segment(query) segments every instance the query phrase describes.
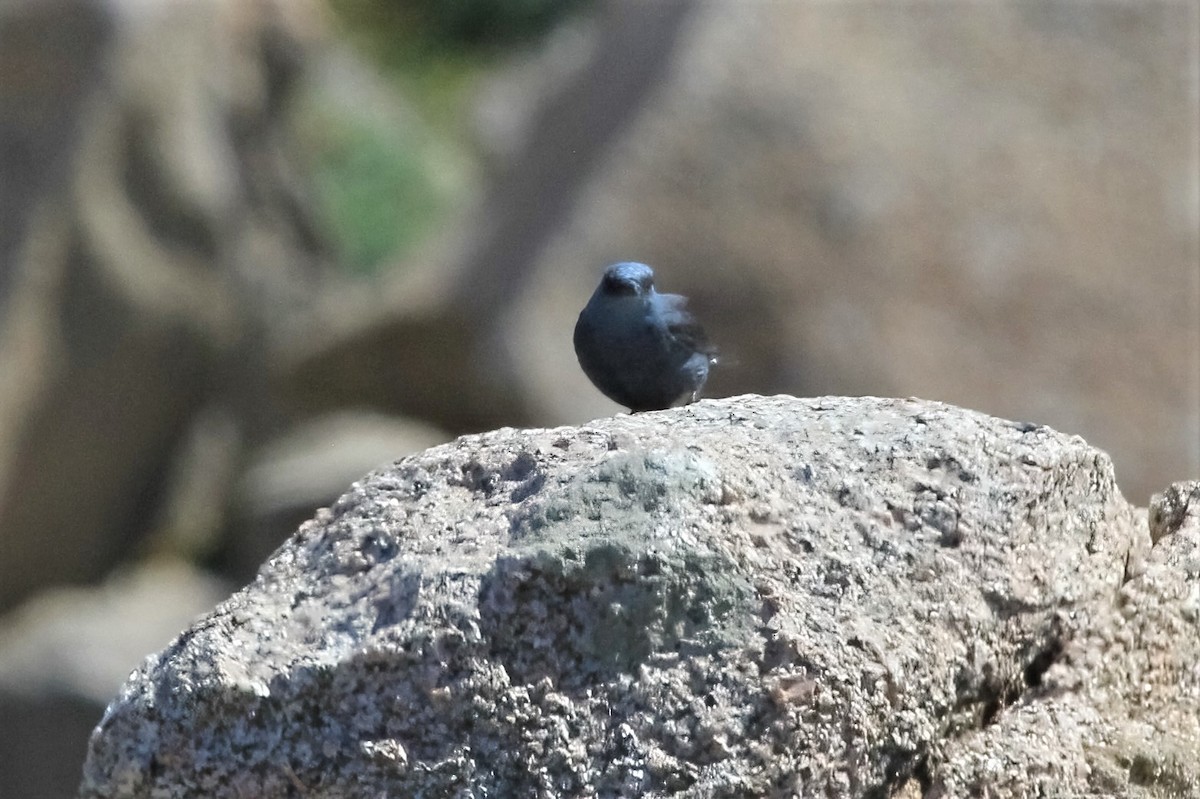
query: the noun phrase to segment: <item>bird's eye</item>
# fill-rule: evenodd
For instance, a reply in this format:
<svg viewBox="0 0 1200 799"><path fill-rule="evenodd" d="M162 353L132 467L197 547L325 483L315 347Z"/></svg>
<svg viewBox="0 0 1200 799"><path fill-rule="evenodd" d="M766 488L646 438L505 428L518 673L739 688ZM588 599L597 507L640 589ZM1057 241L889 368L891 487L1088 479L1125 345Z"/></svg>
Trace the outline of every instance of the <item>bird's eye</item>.
<svg viewBox="0 0 1200 799"><path fill-rule="evenodd" d="M639 293L640 286L633 281L627 279L623 279L614 275L609 275L604 278L605 292L610 295L619 296L628 296L635 295Z"/></svg>

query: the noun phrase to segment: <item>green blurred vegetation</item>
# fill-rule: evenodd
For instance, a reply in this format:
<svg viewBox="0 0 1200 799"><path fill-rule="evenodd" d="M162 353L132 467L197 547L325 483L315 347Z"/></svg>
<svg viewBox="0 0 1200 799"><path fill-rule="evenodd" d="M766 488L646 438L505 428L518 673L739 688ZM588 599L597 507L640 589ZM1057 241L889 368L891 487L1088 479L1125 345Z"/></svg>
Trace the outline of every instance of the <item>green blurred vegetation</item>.
<svg viewBox="0 0 1200 799"><path fill-rule="evenodd" d="M438 219L454 205L456 193L437 169L438 159L432 156L427 138L403 126L388 125L383 118L332 114L329 108L312 108L309 112L307 141L318 203L342 263L354 274L365 275L375 274L420 241L436 224Z"/></svg>
<svg viewBox="0 0 1200 799"><path fill-rule="evenodd" d="M385 71L438 129L455 135L470 88L480 74L496 66L507 54L532 45L571 13L593 4L595 0L329 0L349 42Z"/></svg>
<svg viewBox="0 0 1200 799"><path fill-rule="evenodd" d="M593 0L330 0L342 37L380 71L382 87L398 95L397 106L410 110L402 125L375 110L318 94L302 105L301 140L308 151L320 206L343 263L355 274L371 274L395 262L430 233L466 192L478 158L465 123L477 80L518 49L533 45L564 17Z"/></svg>
<svg viewBox="0 0 1200 799"><path fill-rule="evenodd" d="M578 7L589 4L591 0L329 0L335 12L353 30L371 41L385 59L398 58L402 61L415 49L425 50L426 54L437 51L481 55L493 54L538 38Z"/></svg>

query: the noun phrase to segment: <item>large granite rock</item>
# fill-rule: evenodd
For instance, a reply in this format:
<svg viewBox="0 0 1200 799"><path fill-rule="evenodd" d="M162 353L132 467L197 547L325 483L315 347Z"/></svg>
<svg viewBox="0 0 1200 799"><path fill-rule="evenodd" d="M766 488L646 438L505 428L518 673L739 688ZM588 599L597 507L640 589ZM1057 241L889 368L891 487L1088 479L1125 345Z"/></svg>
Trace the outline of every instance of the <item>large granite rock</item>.
<svg viewBox="0 0 1200 799"><path fill-rule="evenodd" d="M1075 436L913 399L744 397L554 429L500 430L439 446L369 476L305 526L266 563L255 581L141 665L92 735L81 797L472 795L535 796L963 795L1022 796L1041 785L1064 794L1196 796L1200 775L1192 758L1198 692L1182 670L1200 643L1194 616L1197 488L1179 487L1155 506L1153 550L1146 519L1120 496L1108 456Z"/></svg>
<svg viewBox="0 0 1200 799"><path fill-rule="evenodd" d="M1072 609L1081 631L1040 679L1040 702L1018 702L986 728L968 731L951 753L936 783L944 796L979 795L983 788L1005 796L1081 794L1103 796L1200 797L1200 678L1200 634L1196 631L1200 610L1200 482L1177 483L1153 499L1150 509L1150 534L1155 543L1144 562L1133 560L1125 582L1107 602L1083 603Z"/></svg>

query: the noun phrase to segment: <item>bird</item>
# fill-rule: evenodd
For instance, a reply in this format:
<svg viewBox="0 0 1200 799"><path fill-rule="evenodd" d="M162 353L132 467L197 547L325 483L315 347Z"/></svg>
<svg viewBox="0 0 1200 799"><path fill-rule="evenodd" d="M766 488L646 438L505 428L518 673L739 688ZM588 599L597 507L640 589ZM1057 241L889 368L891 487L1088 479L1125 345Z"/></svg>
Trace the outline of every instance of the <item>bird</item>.
<svg viewBox="0 0 1200 799"><path fill-rule="evenodd" d="M574 329L573 344L581 368L596 388L606 396L634 413L668 408L680 401L694 402L705 384L711 366L717 362L716 348L710 343L702 327L688 310L686 296L656 292L654 271L648 265L636 262L621 262L607 266L598 286L581 312Z"/></svg>

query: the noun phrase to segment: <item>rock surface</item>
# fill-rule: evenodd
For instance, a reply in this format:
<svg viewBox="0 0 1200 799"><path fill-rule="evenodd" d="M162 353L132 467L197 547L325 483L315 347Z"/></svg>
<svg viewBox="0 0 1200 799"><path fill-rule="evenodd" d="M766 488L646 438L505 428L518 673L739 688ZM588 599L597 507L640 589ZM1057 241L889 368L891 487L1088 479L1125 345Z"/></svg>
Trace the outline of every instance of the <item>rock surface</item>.
<svg viewBox="0 0 1200 799"><path fill-rule="evenodd" d="M312 516L313 510L333 503L353 480L383 464L449 440L447 434L428 426L363 411L347 411L314 419L298 425L256 450L239 483L232 527L221 566L241 584L251 580L264 560L302 523Z"/></svg>
<svg viewBox="0 0 1200 799"><path fill-rule="evenodd" d="M1194 555L1198 489L1178 489L1159 505L1153 550L1144 517L1121 498L1106 454L1053 430L918 400L746 397L550 430L505 430L459 439L374 473L307 524L266 563L255 581L142 665L92 735L81 797L473 795L478 796L956 795L974 788L996 796L1025 795L1035 786L1102 795L1195 795L1195 677L1180 673L1197 650Z"/></svg>

